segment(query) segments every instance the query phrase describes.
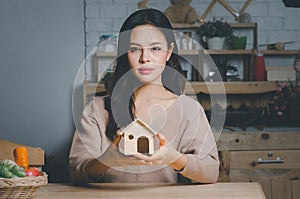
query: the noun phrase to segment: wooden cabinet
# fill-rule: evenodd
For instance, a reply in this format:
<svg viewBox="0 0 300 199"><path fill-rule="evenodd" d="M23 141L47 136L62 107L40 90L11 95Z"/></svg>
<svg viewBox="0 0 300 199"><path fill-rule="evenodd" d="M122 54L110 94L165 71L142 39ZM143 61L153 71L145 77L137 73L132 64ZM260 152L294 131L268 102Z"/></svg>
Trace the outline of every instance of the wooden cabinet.
<svg viewBox="0 0 300 199"><path fill-rule="evenodd" d="M233 133L223 132L218 141L218 146L220 157L220 172L219 181L242 182L257 182L261 183L267 199L296 199L300 198L300 132L300 131L252 132L235 132Z"/></svg>
<svg viewBox="0 0 300 199"><path fill-rule="evenodd" d="M221 161L219 181L230 181L232 182L253 181L261 183L268 199L300 199L300 193L300 129L295 131L257 132L223 132L217 142ZM248 28L253 30L253 45L251 49L239 50L205 50L201 49L179 50L179 55L193 59L192 63L202 75L204 72L204 65L203 56L209 55L211 56L232 57L236 57L243 60L244 68L244 77L243 81L222 82L203 82L203 77L201 78L195 74L192 75L192 79L186 89L186 95L203 94L199 100L206 111L211 108L212 103L209 97L213 95L226 94L227 105L238 105L242 103L246 103L252 107L261 108L265 106L270 100L276 89L276 82L267 81L261 82L254 82L254 59L257 52L257 24L231 24L232 27L237 29ZM84 104L94 97L96 93L102 94L105 90L104 85L100 83L96 83L84 82L83 86ZM260 51L266 56L276 56L274 57L288 56L292 57L300 53L298 50L264 50ZM96 53L95 56L99 62L106 58L114 58L117 53ZM175 29L179 29L183 31L186 29L195 29L199 27L199 24L194 25L182 24L174 24Z"/></svg>

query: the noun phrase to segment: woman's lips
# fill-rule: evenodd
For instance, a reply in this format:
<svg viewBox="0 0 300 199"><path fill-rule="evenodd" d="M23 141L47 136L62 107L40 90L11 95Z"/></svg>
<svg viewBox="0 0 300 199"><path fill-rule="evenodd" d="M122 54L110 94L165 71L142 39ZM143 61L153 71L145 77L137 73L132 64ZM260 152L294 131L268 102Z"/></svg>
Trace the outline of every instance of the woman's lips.
<svg viewBox="0 0 300 199"><path fill-rule="evenodd" d="M150 74L153 70L153 68L139 68L138 70L140 74L145 75L146 75Z"/></svg>

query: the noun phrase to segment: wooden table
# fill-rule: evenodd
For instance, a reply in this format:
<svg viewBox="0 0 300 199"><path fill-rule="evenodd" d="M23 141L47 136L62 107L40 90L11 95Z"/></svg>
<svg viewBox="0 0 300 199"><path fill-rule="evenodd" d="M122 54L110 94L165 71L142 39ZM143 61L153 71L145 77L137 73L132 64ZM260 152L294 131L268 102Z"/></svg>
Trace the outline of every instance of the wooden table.
<svg viewBox="0 0 300 199"><path fill-rule="evenodd" d="M89 199L98 198L140 198L138 199L149 198L153 199L160 198L192 198L215 199L265 199L263 191L259 183L229 183L206 184L155 184L127 184L105 183L93 184L89 187L77 187L64 184L50 183L46 186L42 186L37 195L34 199L47 199L52 198L73 199L80 198L84 199L89 198Z"/></svg>

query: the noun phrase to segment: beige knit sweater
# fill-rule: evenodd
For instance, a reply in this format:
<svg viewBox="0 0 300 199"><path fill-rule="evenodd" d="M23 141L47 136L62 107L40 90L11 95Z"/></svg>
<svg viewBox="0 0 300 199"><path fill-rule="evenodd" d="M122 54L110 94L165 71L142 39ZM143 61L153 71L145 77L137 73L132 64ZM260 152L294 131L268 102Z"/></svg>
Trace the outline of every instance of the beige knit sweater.
<svg viewBox="0 0 300 199"><path fill-rule="evenodd" d="M188 161L185 167L181 172L177 172L170 167L165 165L157 166L138 166L122 168L111 168L105 172L103 176L97 181L102 182L124 182L141 183L164 182L173 183L180 182L187 179L194 182L213 183L217 180L219 169L219 162L215 140L202 106L196 101L185 95L180 95L176 101L168 108L164 118L157 118L156 122L154 121L151 127L158 130L163 134L173 147L182 153L187 154ZM89 181L86 177L86 173L82 170L89 159L99 157L107 148L112 142L105 136L106 126L108 119L108 113L105 109L104 104L104 97L99 97L90 102L84 110L80 122L77 126L74 136L69 158L71 179L75 182L84 183ZM156 150L159 145L159 141L156 138L155 143ZM156 125L163 120L163 124ZM122 139L121 141L119 145L122 145Z"/></svg>

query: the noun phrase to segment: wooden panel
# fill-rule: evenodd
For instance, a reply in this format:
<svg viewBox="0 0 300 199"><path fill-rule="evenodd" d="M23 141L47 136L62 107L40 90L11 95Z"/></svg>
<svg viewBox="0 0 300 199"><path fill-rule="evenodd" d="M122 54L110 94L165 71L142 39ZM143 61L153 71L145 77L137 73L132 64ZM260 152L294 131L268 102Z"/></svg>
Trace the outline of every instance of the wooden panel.
<svg viewBox="0 0 300 199"><path fill-rule="evenodd" d="M261 53L265 55L273 55L280 56L291 55L295 55L299 54L300 51L298 50L261 50Z"/></svg>
<svg viewBox="0 0 300 199"><path fill-rule="evenodd" d="M219 177L218 181L221 182L229 182L230 180L230 157L229 153L231 153L228 151L221 151L219 152L220 166L220 170Z"/></svg>
<svg viewBox="0 0 300 199"><path fill-rule="evenodd" d="M299 193L299 188L300 183L299 179L300 175L300 169L294 169L284 174L274 178L271 182L272 186L272 199L283 199L281 198L288 199L298 199Z"/></svg>
<svg viewBox="0 0 300 199"><path fill-rule="evenodd" d="M200 53L200 51L196 49L188 50L180 49L178 52L179 55L199 55Z"/></svg>
<svg viewBox="0 0 300 199"><path fill-rule="evenodd" d="M203 52L204 54L217 55L251 55L253 54L253 50L204 50Z"/></svg>
<svg viewBox="0 0 300 199"><path fill-rule="evenodd" d="M3 140L0 140L0 144L1 148L0 153L0 160L7 159L15 160L14 159L13 154L13 150L17 147L26 147L28 152L28 157L29 165L40 166L44 165L44 150L40 148L32 147L19 144L16 143Z"/></svg>
<svg viewBox="0 0 300 199"><path fill-rule="evenodd" d="M292 185L290 181L286 180L272 180L271 184L272 188L272 199L292 199Z"/></svg>
<svg viewBox="0 0 300 199"><path fill-rule="evenodd" d="M230 168L233 169L283 169L296 168L300 168L300 163L299 159L300 155L300 150L268 150L264 151L236 151L230 152Z"/></svg>
<svg viewBox="0 0 300 199"><path fill-rule="evenodd" d="M276 83L274 82L207 82L209 83L201 82L190 82L191 85L193 90L186 90L186 93L194 93L215 94L258 94L270 92L275 91L276 87Z"/></svg>
<svg viewBox="0 0 300 199"><path fill-rule="evenodd" d="M196 29L200 27L203 24L201 23L195 23L191 24L185 23L172 23L172 26L177 29L181 29L182 27L182 29L191 28L196 28ZM254 28L256 27L256 23L229 23L229 25L233 28L242 28L240 29L247 28Z"/></svg>
<svg viewBox="0 0 300 199"><path fill-rule="evenodd" d="M272 199L272 186L271 179L276 178L276 176L280 176L286 173L290 170L275 170L265 169L263 170L231 170L230 173L230 178L231 182L257 182L261 184L265 195L267 199Z"/></svg>
<svg viewBox="0 0 300 199"><path fill-rule="evenodd" d="M62 184L50 183L45 186L42 186L36 198L40 199L59 198L67 199L82 198L123 198L139 199L160 198L182 198L189 199L187 198L224 199L224 198L231 199L265 199L265 197L260 184L256 183L226 183L204 184L183 184L185 185L163 183L159 184L137 183L98 183L90 184L86 187L71 186L67 184Z"/></svg>
<svg viewBox="0 0 300 199"><path fill-rule="evenodd" d="M259 182L262 186L262 187L267 199L276 199L274 198L287 199L291 198L294 199L298 199L299 193L299 188L300 182L299 184L300 169L289 169L291 170L285 169L261 169L256 170L230 170L230 178L231 182Z"/></svg>
<svg viewBox="0 0 300 199"><path fill-rule="evenodd" d="M267 199L271 199L272 193L271 183L267 180L265 180L259 183L262 185L262 188Z"/></svg>
<svg viewBox="0 0 300 199"><path fill-rule="evenodd" d="M258 182L261 184L267 199L299 199L300 190L300 163L299 159L300 155L300 131L265 132L261 132L223 132L217 142L218 144L218 149L227 151L227 153L221 153L224 155L228 154L228 150L230 158L223 158L231 160L226 165L230 165L229 174L229 178L231 182ZM260 156L266 160L280 157L285 161L282 163L260 164L256 162ZM272 157L267 156L270 151L274 155Z"/></svg>
<svg viewBox="0 0 300 199"><path fill-rule="evenodd" d="M116 57L117 55L117 53L115 52L98 52L96 54L95 52L95 56L98 58L105 57Z"/></svg>
<svg viewBox="0 0 300 199"><path fill-rule="evenodd" d="M261 182L266 181L270 182L271 180L272 179L280 177L278 176L283 176L286 174L287 174L293 170L289 169L261 169L253 170L237 169L233 169L231 170L230 171L230 178L231 182Z"/></svg>
<svg viewBox="0 0 300 199"><path fill-rule="evenodd" d="M298 180L292 180L292 197L293 195L292 199L299 199L300 197L300 181L298 177Z"/></svg>
<svg viewBox="0 0 300 199"><path fill-rule="evenodd" d="M220 137L218 141L218 149L221 150L262 150L275 149L273 150L282 149L300 149L300 131L289 131L285 132L254 132L250 133L244 132L236 132L232 133L228 132L223 132Z"/></svg>

